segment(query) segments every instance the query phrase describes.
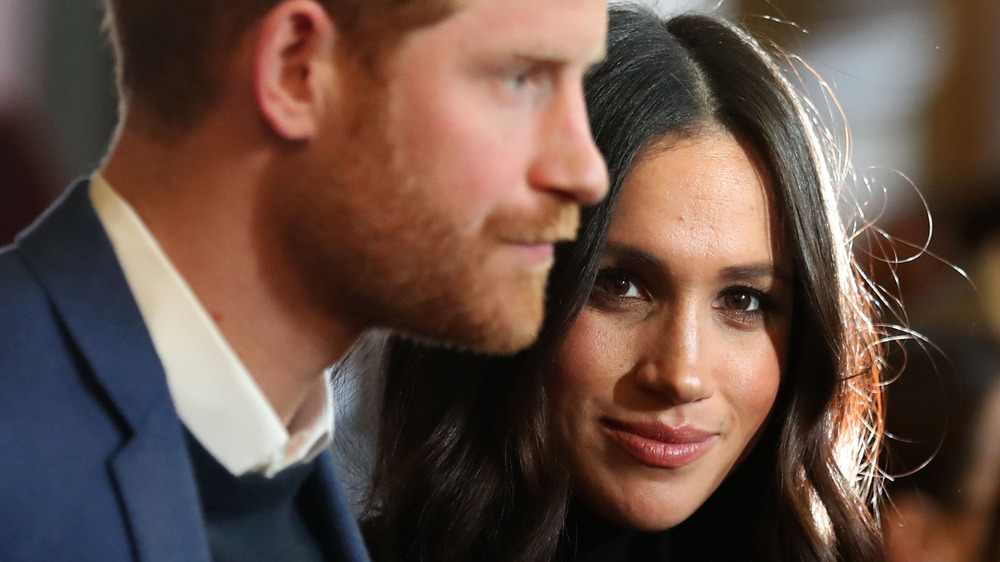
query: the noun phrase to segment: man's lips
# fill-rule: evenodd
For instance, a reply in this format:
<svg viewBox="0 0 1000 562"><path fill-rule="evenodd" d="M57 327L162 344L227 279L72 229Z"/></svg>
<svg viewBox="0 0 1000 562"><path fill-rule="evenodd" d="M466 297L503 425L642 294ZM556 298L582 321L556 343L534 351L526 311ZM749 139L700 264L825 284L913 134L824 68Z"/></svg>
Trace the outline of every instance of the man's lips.
<svg viewBox="0 0 1000 562"><path fill-rule="evenodd" d="M516 245L518 249L528 256L531 261L546 263L553 259L554 253L554 247L550 244L519 244Z"/></svg>
<svg viewBox="0 0 1000 562"><path fill-rule="evenodd" d="M616 444L643 464L657 468L680 468L695 461L707 452L716 443L717 433L685 425L674 427L654 422L627 422L611 419L603 419L601 427L605 434Z"/></svg>
<svg viewBox="0 0 1000 562"><path fill-rule="evenodd" d="M544 239L540 240L512 240L507 243L526 255L533 261L546 262L553 258L556 244L562 241L562 239Z"/></svg>
<svg viewBox="0 0 1000 562"><path fill-rule="evenodd" d="M575 223L571 225L556 223L547 226L531 230L511 231L505 236L500 237L503 243L516 250L523 255L530 261L541 263L547 263L553 259L556 245L560 243L574 240L576 236L576 230Z"/></svg>

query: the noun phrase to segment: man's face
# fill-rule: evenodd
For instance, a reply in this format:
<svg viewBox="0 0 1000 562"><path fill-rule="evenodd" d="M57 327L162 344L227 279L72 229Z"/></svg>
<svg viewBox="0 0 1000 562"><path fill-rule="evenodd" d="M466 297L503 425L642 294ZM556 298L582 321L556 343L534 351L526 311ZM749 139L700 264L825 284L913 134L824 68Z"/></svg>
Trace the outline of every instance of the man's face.
<svg viewBox="0 0 1000 562"><path fill-rule="evenodd" d="M580 205L597 202L607 191L606 169L590 135L582 92L582 74L603 55L606 25L605 0L469 0L439 23L409 32L378 68L378 76L342 73L344 111L331 117L326 129L292 170L296 184L280 193L291 256L303 269L313 292L328 312L355 323L355 327L386 326L413 336L485 352L504 353L522 349L534 340L542 322L545 281L552 262L553 243L575 237Z"/></svg>

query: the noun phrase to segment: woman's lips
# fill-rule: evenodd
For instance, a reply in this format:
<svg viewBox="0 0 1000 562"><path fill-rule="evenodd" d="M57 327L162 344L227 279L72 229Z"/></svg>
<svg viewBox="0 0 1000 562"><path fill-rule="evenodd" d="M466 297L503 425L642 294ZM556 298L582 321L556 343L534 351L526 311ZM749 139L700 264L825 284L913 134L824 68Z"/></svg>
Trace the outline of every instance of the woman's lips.
<svg viewBox="0 0 1000 562"><path fill-rule="evenodd" d="M604 419L601 427L613 441L643 464L657 468L680 468L693 462L706 453L716 441L717 434L685 425L677 427L672 427L658 423L632 422Z"/></svg>

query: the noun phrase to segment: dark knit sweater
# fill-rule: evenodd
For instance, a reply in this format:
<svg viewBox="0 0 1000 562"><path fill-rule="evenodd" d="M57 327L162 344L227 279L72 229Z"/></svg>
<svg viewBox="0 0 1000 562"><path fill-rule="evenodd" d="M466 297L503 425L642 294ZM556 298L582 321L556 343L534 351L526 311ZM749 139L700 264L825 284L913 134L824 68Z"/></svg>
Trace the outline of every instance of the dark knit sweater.
<svg viewBox="0 0 1000 562"><path fill-rule="evenodd" d="M203 448L189 433L187 437L202 508L208 541L213 561L217 562L284 561L320 561L324 559L318 529L323 518L312 512L308 482L316 467L316 462L293 466L270 478L254 474L234 476Z"/></svg>

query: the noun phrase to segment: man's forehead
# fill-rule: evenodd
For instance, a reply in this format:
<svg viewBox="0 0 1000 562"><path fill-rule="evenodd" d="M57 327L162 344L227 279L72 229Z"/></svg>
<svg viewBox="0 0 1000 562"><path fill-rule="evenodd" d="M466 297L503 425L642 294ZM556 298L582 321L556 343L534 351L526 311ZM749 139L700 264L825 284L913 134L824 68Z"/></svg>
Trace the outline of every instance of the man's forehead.
<svg viewBox="0 0 1000 562"><path fill-rule="evenodd" d="M607 22L607 8L605 0L460 0L446 25L463 26L468 34L465 38L465 47L469 49L508 49L519 55L556 61L570 60L594 63L604 58Z"/></svg>

